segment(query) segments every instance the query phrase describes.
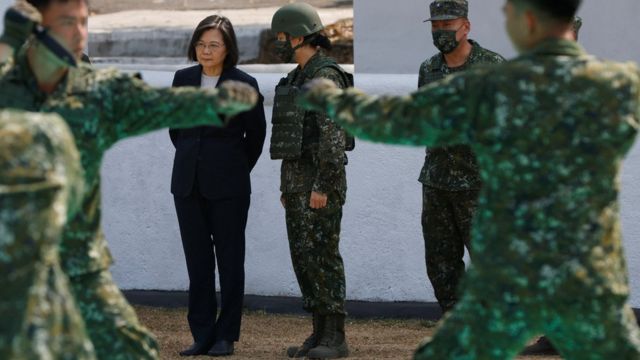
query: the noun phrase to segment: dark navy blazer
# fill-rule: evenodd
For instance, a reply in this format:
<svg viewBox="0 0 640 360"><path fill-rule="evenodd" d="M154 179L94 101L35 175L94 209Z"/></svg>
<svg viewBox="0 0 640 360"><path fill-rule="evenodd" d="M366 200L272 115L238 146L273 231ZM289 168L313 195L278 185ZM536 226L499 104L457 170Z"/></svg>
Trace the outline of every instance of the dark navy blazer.
<svg viewBox="0 0 640 360"><path fill-rule="evenodd" d="M191 194L194 186L198 186L201 194L210 199L216 199L250 195L251 190L249 173L255 165L262 151L266 133L266 123L263 105L263 97L260 93L258 103L253 109L228 119L225 127L202 126L186 129L169 129L171 140L176 149L171 184L171 192L176 196L185 197ZM175 72L172 87L190 86L201 87L202 67L197 65ZM244 82L252 86L259 92L257 81L246 73L234 67L223 71L216 86L228 80L234 80Z"/></svg>

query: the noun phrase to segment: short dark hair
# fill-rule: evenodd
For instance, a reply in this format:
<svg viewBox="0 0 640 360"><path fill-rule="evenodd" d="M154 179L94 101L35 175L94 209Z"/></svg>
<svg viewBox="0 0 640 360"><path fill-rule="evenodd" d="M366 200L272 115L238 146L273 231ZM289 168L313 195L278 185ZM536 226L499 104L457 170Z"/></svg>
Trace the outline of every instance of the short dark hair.
<svg viewBox="0 0 640 360"><path fill-rule="evenodd" d="M553 19L569 23L573 21L574 16L576 15L577 11L581 4L582 0L511 0L509 1L520 3L525 3L544 13L546 15Z"/></svg>
<svg viewBox="0 0 640 360"><path fill-rule="evenodd" d="M41 12L53 3L66 3L72 1L80 1L84 2L88 7L89 5L89 1L87 0L27 0L27 2L33 6Z"/></svg>
<svg viewBox="0 0 640 360"><path fill-rule="evenodd" d="M213 15L202 20L195 29L190 41L187 54L190 61L197 61L196 50L196 46L205 31L217 29L221 32L227 52L225 59L223 63L223 68L226 69L236 66L239 59L239 53L235 31L229 19L223 16Z"/></svg>

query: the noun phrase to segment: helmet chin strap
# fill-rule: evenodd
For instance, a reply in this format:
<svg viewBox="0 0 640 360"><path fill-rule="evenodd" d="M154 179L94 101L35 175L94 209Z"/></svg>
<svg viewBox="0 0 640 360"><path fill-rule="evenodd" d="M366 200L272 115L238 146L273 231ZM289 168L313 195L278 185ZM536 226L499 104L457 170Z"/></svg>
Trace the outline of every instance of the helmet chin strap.
<svg viewBox="0 0 640 360"><path fill-rule="evenodd" d="M34 28L33 32L38 41L42 44L55 55L60 59L72 67L76 67L77 63L75 57L68 51L56 40L51 36L45 28L40 25L38 25Z"/></svg>

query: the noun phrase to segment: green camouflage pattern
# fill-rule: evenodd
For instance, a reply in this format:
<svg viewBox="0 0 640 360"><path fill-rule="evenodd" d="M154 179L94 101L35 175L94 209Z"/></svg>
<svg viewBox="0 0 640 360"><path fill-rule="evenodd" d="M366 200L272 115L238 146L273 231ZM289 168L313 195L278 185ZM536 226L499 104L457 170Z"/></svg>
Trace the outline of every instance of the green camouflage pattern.
<svg viewBox="0 0 640 360"><path fill-rule="evenodd" d="M310 192L314 191L325 194L335 192L342 198L346 197L345 148L345 132L322 112L302 111L296 114L303 114L304 118L298 119L302 124L301 155L296 159L286 159L282 161L281 170L281 185L280 190L284 193ZM300 88L307 82L315 78L322 78L331 80L342 88L346 87L343 76L334 68L325 66L329 62L334 63L336 62L319 52L308 61L303 70L297 67L287 76L287 85ZM284 135L288 138L294 140L295 135ZM278 104L274 104L274 108L278 107Z"/></svg>
<svg viewBox="0 0 640 360"><path fill-rule="evenodd" d="M313 209L309 208L310 193L288 193L284 194L287 230L291 257L295 274L302 293L303 307L306 311L321 315L336 314L345 314L345 277L343 261L339 251L340 229L342 214L343 199L335 193L328 194L327 207L320 209Z"/></svg>
<svg viewBox="0 0 640 360"><path fill-rule="evenodd" d="M89 311L83 310L83 315L91 336L109 337L109 341L96 340L96 352L99 358L110 359L130 358L134 359L157 358L157 352L155 348L143 356L138 353L122 354L117 352L124 348L118 344L140 341L140 352L145 352L151 335L141 326L123 298L103 289L110 288L105 277L112 259L102 232L100 222L100 167L103 155L110 146L122 139L166 127L176 128L203 125L222 125L218 113L233 114L251 108L256 100L255 91L234 84L215 90L202 90L194 88L156 89L150 87L134 76L121 73L113 69L95 70L84 64L70 70L64 80L52 94L46 94L39 90L36 80L28 65L25 53L15 58L15 64L0 76L0 108L15 108L34 111L59 113L69 125L79 150L84 176L85 188L80 201L80 211L68 221L63 233L60 249L62 268L74 284L82 276L100 276L103 281L99 283L102 288L74 287L74 293L80 309L88 309L93 313L109 313L109 319L116 319L118 323L107 326L104 322L96 321L94 316L87 317ZM131 331L129 327L135 327L138 331Z"/></svg>
<svg viewBox="0 0 640 360"><path fill-rule="evenodd" d="M85 331L85 327L70 291L68 279L61 269L58 248L63 226L69 213L76 212L78 196L82 189L82 174L78 152L68 126L59 116L3 110L0 114L0 274L0 293L0 359L95 359L93 347Z"/></svg>
<svg viewBox="0 0 640 360"><path fill-rule="evenodd" d="M430 11L430 18L426 21L452 20L460 18L464 18L468 17L468 2L465 0L436 0L431 3L429 7Z"/></svg>
<svg viewBox="0 0 640 360"><path fill-rule="evenodd" d="M343 205L346 197L345 148L345 132L322 112L308 111L301 111L303 118L298 119L302 124L301 156L297 159L283 160L281 167L281 190L285 201L286 221L292 262L302 294L305 310L323 315L339 313L344 315L345 287L344 266L339 252L340 226ZM342 88L346 87L343 76L336 68L324 65L336 62L319 52L307 62L303 70L299 66L287 75L286 84L298 88L315 78L325 79ZM312 191L328 195L327 207L322 209L310 209L310 196Z"/></svg>
<svg viewBox="0 0 640 360"><path fill-rule="evenodd" d="M636 138L640 116L640 72L636 64L601 61L589 56L575 41L548 39L527 53L502 65L476 67L401 97L370 97L355 89L339 90L330 83L318 82L302 99L309 109L325 111L354 135L375 141L399 144L437 146L456 143L468 143L477 155L483 184L472 232L474 260L463 281L462 298L441 324L432 339L417 350L415 359L512 359L535 334L544 333L565 359L640 359L640 332L627 302L629 294L627 270L621 241L618 196L618 179L621 162Z"/></svg>
<svg viewBox="0 0 640 360"><path fill-rule="evenodd" d="M139 322L135 312L114 282L109 271L101 271L72 278L71 288L78 304L83 318L86 324L88 334L98 354L100 359L121 360L150 360L159 358L158 344L152 334L143 326Z"/></svg>
<svg viewBox="0 0 640 360"><path fill-rule="evenodd" d="M470 239L472 220L477 207L478 190L450 192L423 186L423 197L422 228L425 245L425 258L428 278L434 290L434 294L443 313L452 309L459 297L459 284L465 271L464 254L465 246L472 256Z"/></svg>
<svg viewBox="0 0 640 360"><path fill-rule="evenodd" d="M475 190L480 189L481 183L477 162L472 150L468 145L457 144L441 147L427 147L425 161L418 180L425 185L435 188L450 191ZM472 50L466 63L462 66L454 68L448 67L442 53L438 53L420 65L418 87L443 79L449 75L467 70L472 67L481 64L500 63L506 61L501 55L481 47L476 41L468 40L472 45Z"/></svg>

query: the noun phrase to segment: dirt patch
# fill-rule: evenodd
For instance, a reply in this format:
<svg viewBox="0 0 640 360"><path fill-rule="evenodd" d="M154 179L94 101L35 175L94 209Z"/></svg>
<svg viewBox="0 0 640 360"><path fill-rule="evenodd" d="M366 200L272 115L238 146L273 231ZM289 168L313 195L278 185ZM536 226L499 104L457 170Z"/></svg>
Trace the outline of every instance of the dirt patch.
<svg viewBox="0 0 640 360"><path fill-rule="evenodd" d="M349 359L359 360L386 359L411 359L414 349L424 337L433 334L434 323L417 320L349 320L347 324L347 336L351 352ZM225 358L230 360L245 359L286 359L286 346L301 343L312 329L309 317L285 315L276 315L257 312L247 312L243 317L242 332L240 342L236 344L235 356ZM177 352L193 343L186 320L186 309L168 309L136 306L136 310L142 323L154 332L160 344L161 360L183 360ZM556 360L560 357L518 357L518 359ZM211 359L210 357L202 356L193 359Z"/></svg>

